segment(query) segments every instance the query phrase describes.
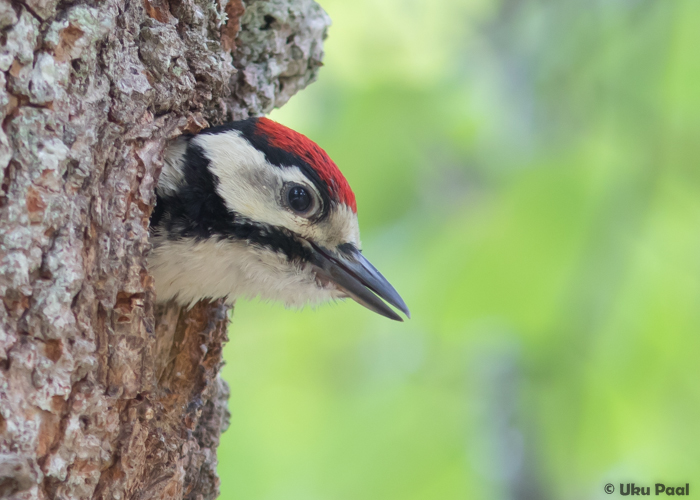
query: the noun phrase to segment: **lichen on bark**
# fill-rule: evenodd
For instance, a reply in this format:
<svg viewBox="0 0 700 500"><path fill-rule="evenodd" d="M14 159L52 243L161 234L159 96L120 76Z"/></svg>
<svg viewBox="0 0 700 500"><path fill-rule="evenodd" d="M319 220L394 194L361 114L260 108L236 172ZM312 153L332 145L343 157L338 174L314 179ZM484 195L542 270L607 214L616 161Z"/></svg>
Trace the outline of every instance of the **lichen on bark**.
<svg viewBox="0 0 700 500"><path fill-rule="evenodd" d="M329 18L313 0L163 0L125 1L0 0L0 170L3 174L0 195L0 417L0 497L17 499L210 498L217 497L216 446L227 421L227 388L218 375L226 332L226 308L220 303L202 303L189 310L154 305L153 283L147 269L149 217L165 144L183 132L196 132L207 125L266 113L315 79Z"/></svg>

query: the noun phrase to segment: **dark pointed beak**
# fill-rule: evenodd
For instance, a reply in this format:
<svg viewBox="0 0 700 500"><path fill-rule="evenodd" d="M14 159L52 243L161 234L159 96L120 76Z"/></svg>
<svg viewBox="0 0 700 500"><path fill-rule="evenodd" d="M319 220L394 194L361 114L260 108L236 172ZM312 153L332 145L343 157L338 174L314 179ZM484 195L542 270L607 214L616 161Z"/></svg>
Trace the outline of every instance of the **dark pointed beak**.
<svg viewBox="0 0 700 500"><path fill-rule="evenodd" d="M311 262L318 277L333 283L348 296L365 307L388 318L398 321L403 321L402 317L387 305L384 301L397 308L410 318L410 311L398 293L373 265L351 244L340 245L336 251L331 251L312 244L312 255Z"/></svg>

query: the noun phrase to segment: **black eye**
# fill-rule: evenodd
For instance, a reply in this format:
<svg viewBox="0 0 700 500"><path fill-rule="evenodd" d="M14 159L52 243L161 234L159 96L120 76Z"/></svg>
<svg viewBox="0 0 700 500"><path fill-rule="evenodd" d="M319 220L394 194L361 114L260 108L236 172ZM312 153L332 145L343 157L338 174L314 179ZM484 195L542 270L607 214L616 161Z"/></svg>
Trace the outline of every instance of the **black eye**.
<svg viewBox="0 0 700 500"><path fill-rule="evenodd" d="M290 206L294 211L302 213L307 211L310 207L312 203L312 199L311 195L305 187L298 185L294 185L287 191L287 200Z"/></svg>

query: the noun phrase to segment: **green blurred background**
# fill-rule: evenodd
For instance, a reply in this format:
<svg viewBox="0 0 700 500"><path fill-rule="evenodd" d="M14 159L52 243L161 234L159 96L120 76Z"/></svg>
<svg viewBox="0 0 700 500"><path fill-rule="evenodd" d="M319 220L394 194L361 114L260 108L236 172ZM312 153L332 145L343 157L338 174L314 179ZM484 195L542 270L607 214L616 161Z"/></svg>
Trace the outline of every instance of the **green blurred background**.
<svg viewBox="0 0 700 500"><path fill-rule="evenodd" d="M695 0L320 0L333 20L320 79L271 116L313 138L337 161L357 195L365 253L402 294L412 311L412 320L396 324L349 301L297 313L275 304L239 302L233 317L224 375L231 387L231 423L219 450L223 500L603 499L605 483L665 484L691 484L691 496L700 494L700 4Z"/></svg>

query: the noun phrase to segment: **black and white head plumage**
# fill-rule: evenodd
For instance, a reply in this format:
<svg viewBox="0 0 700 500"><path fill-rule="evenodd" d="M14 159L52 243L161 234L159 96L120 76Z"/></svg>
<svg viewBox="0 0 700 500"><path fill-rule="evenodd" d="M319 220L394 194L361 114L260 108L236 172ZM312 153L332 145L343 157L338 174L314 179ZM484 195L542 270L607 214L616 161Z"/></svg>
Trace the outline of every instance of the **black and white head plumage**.
<svg viewBox="0 0 700 500"><path fill-rule="evenodd" d="M182 304L190 304L205 298L259 297L297 307L349 296L375 310L380 304L368 305L365 290L358 289L359 276L368 272L381 278L374 288L383 287L381 275L361 256L355 197L342 173L322 149L303 135L265 118L251 118L180 137L166 150L164 165L157 189L157 203L151 218L152 250L148 265L154 277L158 302L174 300ZM403 310L406 304L395 304L398 293L394 292L388 301ZM361 264L354 272L347 266L337 269L345 259L352 267ZM393 320L399 317L380 301L393 315ZM362 281L362 288L372 287Z"/></svg>

